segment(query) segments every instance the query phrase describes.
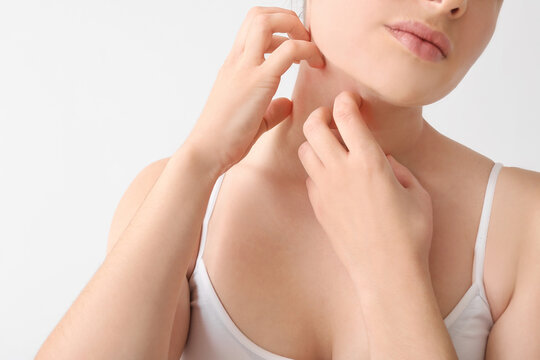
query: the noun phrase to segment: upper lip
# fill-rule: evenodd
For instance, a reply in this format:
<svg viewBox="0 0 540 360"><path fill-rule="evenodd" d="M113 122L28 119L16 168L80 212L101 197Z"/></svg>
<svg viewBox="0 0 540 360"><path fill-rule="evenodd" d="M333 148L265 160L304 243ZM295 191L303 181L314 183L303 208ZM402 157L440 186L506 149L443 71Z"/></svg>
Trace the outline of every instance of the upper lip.
<svg viewBox="0 0 540 360"><path fill-rule="evenodd" d="M408 32L413 34L433 44L441 50L442 53L446 58L451 48L451 43L448 37L442 32L431 29L430 27L420 22L414 21L401 21L386 26L392 29Z"/></svg>

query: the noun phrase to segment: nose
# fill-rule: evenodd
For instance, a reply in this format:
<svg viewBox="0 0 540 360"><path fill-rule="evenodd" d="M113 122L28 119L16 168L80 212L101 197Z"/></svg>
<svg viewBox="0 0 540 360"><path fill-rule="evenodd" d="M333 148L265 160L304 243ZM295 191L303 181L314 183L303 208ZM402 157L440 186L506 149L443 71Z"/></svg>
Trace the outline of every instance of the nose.
<svg viewBox="0 0 540 360"><path fill-rule="evenodd" d="M468 0L427 0L431 2L437 2L441 4L437 5L441 13L445 13L454 18L458 18L462 16L466 12L467 8Z"/></svg>

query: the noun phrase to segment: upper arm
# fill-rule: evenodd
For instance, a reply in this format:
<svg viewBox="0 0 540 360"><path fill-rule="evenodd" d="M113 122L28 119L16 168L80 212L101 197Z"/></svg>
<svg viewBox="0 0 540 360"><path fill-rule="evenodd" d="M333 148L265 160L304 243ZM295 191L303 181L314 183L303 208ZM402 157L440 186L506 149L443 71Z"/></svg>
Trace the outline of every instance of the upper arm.
<svg viewBox="0 0 540 360"><path fill-rule="evenodd" d="M139 172L126 189L119 202L113 216L110 227L107 243L106 254L108 254L120 236L127 227L133 217L162 172L167 163L169 158L163 158L148 165Z"/></svg>
<svg viewBox="0 0 540 360"><path fill-rule="evenodd" d="M526 186L530 196L531 206L523 206L527 209L523 216L529 217L528 225L523 231L522 245L519 254L514 290L508 306L493 326L489 335L486 348L486 360L513 359L540 359L540 173L531 172L533 187Z"/></svg>

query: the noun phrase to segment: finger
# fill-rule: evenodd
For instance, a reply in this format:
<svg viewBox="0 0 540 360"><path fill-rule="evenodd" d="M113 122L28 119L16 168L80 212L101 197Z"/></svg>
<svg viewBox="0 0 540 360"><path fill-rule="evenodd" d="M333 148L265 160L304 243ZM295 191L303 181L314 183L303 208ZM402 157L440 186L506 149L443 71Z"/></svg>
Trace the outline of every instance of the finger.
<svg viewBox="0 0 540 360"><path fill-rule="evenodd" d="M273 99L267 108L262 120L259 128L254 138L254 142L264 133L268 131L282 121L291 113L292 109L292 101L286 98L276 98L278 99Z"/></svg>
<svg viewBox="0 0 540 360"><path fill-rule="evenodd" d="M303 125L303 131L306 138L322 163L327 166L345 157L348 154L329 127L332 115L330 109L323 107L319 107L309 115Z"/></svg>
<svg viewBox="0 0 540 360"><path fill-rule="evenodd" d="M281 44L288 40L290 40L288 37L276 35L272 35L272 40L269 46L266 48L264 52L265 54L270 53L277 49Z"/></svg>
<svg viewBox="0 0 540 360"><path fill-rule="evenodd" d="M386 156L396 178L402 186L406 188L410 188L411 186L420 185L420 184L412 172L405 166L399 162L390 154L386 155Z"/></svg>
<svg viewBox="0 0 540 360"><path fill-rule="evenodd" d="M315 183L312 178L308 176L305 181L309 200L312 206L311 206L318 220L319 216L319 212L321 208L320 203L320 196L319 191Z"/></svg>
<svg viewBox="0 0 540 360"><path fill-rule="evenodd" d="M277 35L273 35L272 37L272 41L268 48L265 50L265 54L270 53L271 53L283 43L288 40L291 40L287 37ZM294 61L294 63L298 64L300 62L298 61Z"/></svg>
<svg viewBox="0 0 540 360"><path fill-rule="evenodd" d="M320 173L324 168L323 164L316 154L313 149L310 145L309 142L305 141L299 146L298 151L298 156L301 162L309 177L317 179Z"/></svg>
<svg viewBox="0 0 540 360"><path fill-rule="evenodd" d="M364 156L368 159L373 159L377 161L387 161L384 158L384 153L364 120L359 108L362 100L359 95L348 91L344 91L337 96L334 103L333 112L334 120L339 131L344 141L350 152L356 153L357 155Z"/></svg>
<svg viewBox="0 0 540 360"><path fill-rule="evenodd" d="M334 135L338 140L343 147L348 151L348 149L345 144L341 135L337 129L330 128L330 129Z"/></svg>
<svg viewBox="0 0 540 360"><path fill-rule="evenodd" d="M290 67L294 63L298 63L302 60L306 60L312 66L318 68L323 68L325 65L324 57L316 45L312 42L297 40L288 40L278 47L260 66L269 76L282 76Z"/></svg>
<svg viewBox="0 0 540 360"><path fill-rule="evenodd" d="M256 16L252 22L247 35L244 50L244 56L248 64L259 65L264 61L263 52L270 44L272 40L272 34L276 32L281 33L287 33L291 39L297 40L310 41L311 37L309 33L298 17L298 16L285 13L264 13Z"/></svg>
<svg viewBox="0 0 540 360"><path fill-rule="evenodd" d="M264 53L270 53L272 52L283 43L288 40L290 39L287 37L277 35L273 35L272 38L272 40L269 46L265 49Z"/></svg>
<svg viewBox="0 0 540 360"><path fill-rule="evenodd" d="M285 13L298 16L295 12L291 10L278 7L269 7L255 6L250 8L238 32L233 45L233 50L241 54L244 50L245 45L248 32L249 29L253 20L257 15L265 13L274 13L278 12Z"/></svg>

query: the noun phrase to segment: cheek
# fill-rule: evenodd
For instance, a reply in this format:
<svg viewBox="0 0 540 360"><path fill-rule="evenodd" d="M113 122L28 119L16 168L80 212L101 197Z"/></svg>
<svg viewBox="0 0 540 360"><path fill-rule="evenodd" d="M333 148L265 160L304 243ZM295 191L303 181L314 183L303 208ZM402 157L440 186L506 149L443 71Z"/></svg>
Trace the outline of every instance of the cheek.
<svg viewBox="0 0 540 360"><path fill-rule="evenodd" d="M384 100L400 106L422 106L438 101L449 93L456 87L484 50L492 36L496 17L486 16L484 8L470 6L466 15L468 19L455 26L456 33L450 34L454 43L454 52L446 59L440 62L430 62L422 60L405 48L385 29L384 24L395 19L394 15L408 13L402 0L322 0L314 2L311 21L312 36L327 58L352 78Z"/></svg>
<svg viewBox="0 0 540 360"><path fill-rule="evenodd" d="M368 29L374 28L376 24L380 27L382 13L381 5L373 5L387 0L322 0L314 1L312 0L311 5L310 17L312 36L315 40L320 48L331 55L340 53L340 49L353 47L365 39L365 34Z"/></svg>
<svg viewBox="0 0 540 360"><path fill-rule="evenodd" d="M394 19L391 15L382 16L394 12L387 9L396 8L386 1L374 2L370 0L356 0L352 9L350 4L337 6L328 1L321 1L316 4L311 13L311 36L328 59L345 73L378 96L393 104L405 106L420 106L434 102L443 97L444 86L448 86L449 74L453 71L451 63L427 63L405 49L385 28L384 24Z"/></svg>
<svg viewBox="0 0 540 360"><path fill-rule="evenodd" d="M463 28L464 30L456 41L461 45L457 52L457 56L461 59L462 63L468 68L473 65L484 51L489 43L494 33L495 27L495 22L485 23L483 24L478 22L474 24L469 24Z"/></svg>
<svg viewBox="0 0 540 360"><path fill-rule="evenodd" d="M454 49L454 54L450 60L454 63L453 67L454 71L449 74L448 82L457 85L465 76L485 50L491 39L494 33L496 22L496 17L474 16L472 12L469 23L464 23L459 32L453 37L455 42Z"/></svg>

